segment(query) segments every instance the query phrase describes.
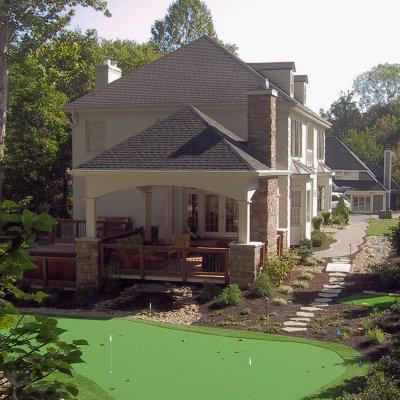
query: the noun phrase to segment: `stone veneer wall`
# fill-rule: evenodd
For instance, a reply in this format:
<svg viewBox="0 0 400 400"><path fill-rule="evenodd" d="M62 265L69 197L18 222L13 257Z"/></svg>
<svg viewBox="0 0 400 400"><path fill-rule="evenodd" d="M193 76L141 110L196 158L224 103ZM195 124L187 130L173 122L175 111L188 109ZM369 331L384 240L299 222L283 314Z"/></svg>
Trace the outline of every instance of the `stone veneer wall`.
<svg viewBox="0 0 400 400"><path fill-rule="evenodd" d="M94 239L83 238L79 239L76 239L76 286L78 291L81 291L91 289L95 289L98 287L99 277L99 265L100 261L99 254L99 239Z"/></svg>
<svg viewBox="0 0 400 400"><path fill-rule="evenodd" d="M242 244L230 244L230 266L229 270L230 274L230 283L238 284L240 287L247 288L254 280L257 277L261 263L262 251L263 243L256 243Z"/></svg>
<svg viewBox="0 0 400 400"><path fill-rule="evenodd" d="M261 161L268 166L274 168L276 167L276 95L271 91L261 91L248 95L248 145L254 155ZM277 179L260 179L260 185L255 194L253 194L250 215L250 237L252 241L257 241L266 243L268 252L277 252L277 237L279 206L278 194L279 192Z"/></svg>

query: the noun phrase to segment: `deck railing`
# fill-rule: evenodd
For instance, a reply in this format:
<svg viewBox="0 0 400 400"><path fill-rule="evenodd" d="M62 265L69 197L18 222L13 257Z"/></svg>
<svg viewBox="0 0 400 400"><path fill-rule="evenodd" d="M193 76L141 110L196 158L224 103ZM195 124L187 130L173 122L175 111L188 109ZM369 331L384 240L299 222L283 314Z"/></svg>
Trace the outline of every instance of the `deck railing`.
<svg viewBox="0 0 400 400"><path fill-rule="evenodd" d="M52 235L53 241L58 242L73 243L74 239L84 237L86 236L86 221L84 220L62 219L64 220L57 220ZM133 232L133 221L129 218L122 220L97 220L97 237L99 238L106 239L128 233Z"/></svg>
<svg viewBox="0 0 400 400"><path fill-rule="evenodd" d="M227 283L229 279L229 248L193 247L186 248L177 246L138 246L114 243L103 243L101 246L101 269L107 268L113 273L117 275L129 275L134 278L145 279L155 279L158 277L168 278L185 281L190 280L222 280Z"/></svg>

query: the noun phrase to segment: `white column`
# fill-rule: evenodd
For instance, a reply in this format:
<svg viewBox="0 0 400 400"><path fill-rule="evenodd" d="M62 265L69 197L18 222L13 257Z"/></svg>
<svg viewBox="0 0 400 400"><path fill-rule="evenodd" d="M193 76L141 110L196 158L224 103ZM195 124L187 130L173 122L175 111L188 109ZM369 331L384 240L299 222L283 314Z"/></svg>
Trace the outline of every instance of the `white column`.
<svg viewBox="0 0 400 400"><path fill-rule="evenodd" d="M147 241L151 241L151 198L152 193L149 191L143 193L144 197L144 211L143 209L144 215L144 230L145 240Z"/></svg>
<svg viewBox="0 0 400 400"><path fill-rule="evenodd" d="M165 191L165 205L166 209L165 210L165 239L169 240L171 236L172 232L172 187L167 187Z"/></svg>
<svg viewBox="0 0 400 400"><path fill-rule="evenodd" d="M250 241L250 206L251 202L246 200L240 200L242 201L238 201L239 205L239 221L238 225L239 233L239 242L242 243L249 243Z"/></svg>
<svg viewBox="0 0 400 400"><path fill-rule="evenodd" d="M91 238L96 238L97 236L97 228L96 203L96 199L92 198L87 198L85 199L86 207L86 237Z"/></svg>

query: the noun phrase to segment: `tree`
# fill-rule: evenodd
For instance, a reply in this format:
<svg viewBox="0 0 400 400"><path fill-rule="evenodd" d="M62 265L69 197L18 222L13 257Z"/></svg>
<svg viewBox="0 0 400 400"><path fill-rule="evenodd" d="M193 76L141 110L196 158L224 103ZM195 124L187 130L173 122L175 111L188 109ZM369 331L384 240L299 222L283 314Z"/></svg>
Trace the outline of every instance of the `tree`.
<svg viewBox="0 0 400 400"><path fill-rule="evenodd" d="M51 377L54 372L72 376L72 364L82 362L81 357L82 353L77 346L88 344L84 339L68 343L61 340L60 335L66 331L57 326L57 320L44 317L28 317L20 315L9 299L13 297L24 300L41 302L45 295L40 292L28 295L16 286L16 282L22 277L25 270L36 266L30 260L28 251L35 241L37 233L42 231L50 232L55 222L46 214L37 215L25 209L21 214L20 208L16 203L9 201L3 201L0 205L0 235L10 237L8 241L0 245L0 327L4 329L0 330L0 398L25 400L54 399L69 399L78 395L78 389L72 384L63 382Z"/></svg>
<svg viewBox="0 0 400 400"><path fill-rule="evenodd" d="M377 65L370 70L358 76L353 83L353 89L358 98L358 101L362 109L366 110L372 106L377 104L384 105L396 100L400 99L400 64L392 64L387 63Z"/></svg>
<svg viewBox="0 0 400 400"><path fill-rule="evenodd" d="M341 92L339 99L335 101L327 112L321 112L322 116L332 123L332 126L330 130L330 133L340 138L343 138L348 130L353 129L357 129L360 127L361 119L361 113L354 98L354 94L351 92L346 92L348 93Z"/></svg>
<svg viewBox="0 0 400 400"><path fill-rule="evenodd" d="M6 118L8 95L8 79L9 49L13 44L18 43L28 52L28 49L32 49L34 44L40 43L51 37L62 28L68 24L74 14L75 10L78 5L90 7L103 12L107 15L109 15L106 5L106 0L20 0L16 1L8 0L0 0L0 198L2 195L3 184L4 154L4 149L6 133Z"/></svg>
<svg viewBox="0 0 400 400"><path fill-rule="evenodd" d="M199 0L175 0L169 7L165 16L162 20L156 20L151 29L152 36L151 40L161 52L165 53L173 51L190 42L204 35L207 35L222 45L228 50L235 54L237 51L237 45L224 43L218 38L214 28L211 12L203 1Z"/></svg>

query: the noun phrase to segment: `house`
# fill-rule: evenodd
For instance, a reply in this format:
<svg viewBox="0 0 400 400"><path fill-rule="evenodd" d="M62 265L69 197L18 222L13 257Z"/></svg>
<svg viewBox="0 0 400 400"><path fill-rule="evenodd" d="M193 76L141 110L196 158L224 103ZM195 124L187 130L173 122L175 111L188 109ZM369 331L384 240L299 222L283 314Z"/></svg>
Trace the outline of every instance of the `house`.
<svg viewBox="0 0 400 400"><path fill-rule="evenodd" d="M230 253L230 280L242 283L254 279L265 242L268 251L277 252L277 233L287 246L298 244L301 239L310 237L312 216L331 208L332 172L325 164L325 131L330 124L306 106L307 75L296 75L294 62L266 63L245 63L205 36L173 52L122 77L116 64L106 57L96 69L96 87L94 91L70 103L65 109L72 115L73 171L73 213L76 220L86 220L86 238L77 241L77 269L87 259L93 265L85 268L82 279L90 281L95 274L96 222L100 217L131 217L135 226L142 227L147 242L155 238L160 242L167 242L173 234L189 232L195 240L225 243Z"/></svg>
<svg viewBox="0 0 400 400"><path fill-rule="evenodd" d="M351 202L351 212L356 213L377 213L382 210L395 209L399 206L399 186L391 178L391 151L385 151L385 165L383 169L375 163L364 162L339 139L334 136L326 136L326 164L335 172L334 183L335 187L349 188L345 193L349 195Z"/></svg>

